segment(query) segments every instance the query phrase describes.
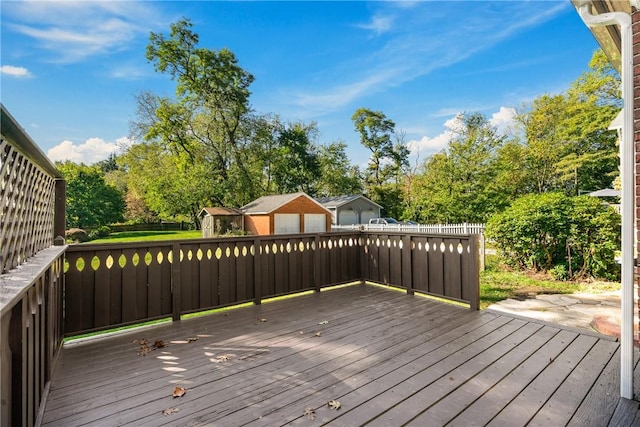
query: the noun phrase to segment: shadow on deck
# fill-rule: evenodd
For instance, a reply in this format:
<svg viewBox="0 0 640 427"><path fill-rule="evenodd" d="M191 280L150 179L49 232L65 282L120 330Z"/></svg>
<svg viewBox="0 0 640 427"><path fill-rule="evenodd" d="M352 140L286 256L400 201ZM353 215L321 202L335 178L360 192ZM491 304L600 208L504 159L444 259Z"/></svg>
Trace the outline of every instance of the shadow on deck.
<svg viewBox="0 0 640 427"><path fill-rule="evenodd" d="M640 424L638 402L619 398L619 344L609 338L488 311L474 311L377 286L353 285L133 331L64 345L52 381L43 420L45 426L108 425L156 426L160 425L203 426L350 425L399 426L537 425L622 426ZM151 346L160 339L168 346L141 353L142 338ZM186 395L176 398L171 395L176 385L186 388ZM341 407L335 410L326 404L336 399Z"/></svg>

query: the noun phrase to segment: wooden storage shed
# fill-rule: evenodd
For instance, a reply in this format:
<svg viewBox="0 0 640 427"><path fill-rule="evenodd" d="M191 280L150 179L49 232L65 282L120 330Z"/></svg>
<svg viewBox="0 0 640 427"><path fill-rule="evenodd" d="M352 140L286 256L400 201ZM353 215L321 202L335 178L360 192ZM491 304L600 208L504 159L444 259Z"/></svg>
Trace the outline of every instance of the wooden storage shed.
<svg viewBox="0 0 640 427"><path fill-rule="evenodd" d="M199 215L201 220L202 238L208 238L213 237L232 231L244 231L244 226L243 213L240 209L221 207L211 207L209 208L203 208Z"/></svg>
<svg viewBox="0 0 640 427"><path fill-rule="evenodd" d="M337 225L345 225L364 224L368 223L370 218L377 218L381 216L381 206L362 195L347 195L342 196L319 198L315 199L332 213L332 224Z"/></svg>
<svg viewBox="0 0 640 427"><path fill-rule="evenodd" d="M245 230L255 235L287 234L325 232L331 229L331 212L305 193L300 192L291 194L264 196L243 206L241 210L245 215L244 220Z"/></svg>

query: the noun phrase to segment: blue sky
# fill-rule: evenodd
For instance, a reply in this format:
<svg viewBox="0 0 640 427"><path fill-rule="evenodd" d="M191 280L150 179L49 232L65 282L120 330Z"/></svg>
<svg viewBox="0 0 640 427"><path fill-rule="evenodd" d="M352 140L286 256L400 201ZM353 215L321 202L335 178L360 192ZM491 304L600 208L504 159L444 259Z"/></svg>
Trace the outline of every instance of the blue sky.
<svg viewBox="0 0 640 427"><path fill-rule="evenodd" d="M563 92L586 68L597 44L569 1L539 1L289 2L148 1L72 2L23 2L2 0L1 5L1 102L53 160L68 159L89 164L104 158L120 144L126 143L135 109L134 94L147 90L166 96L174 94L174 84L165 75L157 74L144 57L150 31L168 34L170 24L185 16L191 19L200 38L200 46L212 49L228 48L236 54L239 64L255 76L250 104L257 113L275 113L287 121L317 121L320 144L340 140L348 144L348 154L354 164L366 164L368 156L352 126L351 115L359 107L382 111L406 134L405 138L421 161L446 145L448 128L458 112L481 112L503 128L511 123L513 112L542 94Z"/></svg>

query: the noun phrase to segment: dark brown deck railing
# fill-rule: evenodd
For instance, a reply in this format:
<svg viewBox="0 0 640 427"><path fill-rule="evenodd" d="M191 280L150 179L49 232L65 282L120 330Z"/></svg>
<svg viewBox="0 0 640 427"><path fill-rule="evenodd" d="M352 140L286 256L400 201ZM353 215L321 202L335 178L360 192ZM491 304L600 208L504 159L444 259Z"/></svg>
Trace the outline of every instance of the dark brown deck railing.
<svg viewBox="0 0 640 427"><path fill-rule="evenodd" d="M0 403L0 426L34 426L45 398L55 359L62 342L62 307L64 246L53 246L55 236L64 235L64 218L65 186L61 175L3 106L1 111L0 166Z"/></svg>
<svg viewBox="0 0 640 427"><path fill-rule="evenodd" d="M70 336L167 317L177 320L184 314L248 302L259 303L263 299L357 281L369 281L403 288L412 293L416 291L468 303L472 309L477 309L479 296L476 241L474 236L411 235L403 233L344 232L332 233L191 240L151 243L80 245L70 246L67 251L65 306L65 335Z"/></svg>

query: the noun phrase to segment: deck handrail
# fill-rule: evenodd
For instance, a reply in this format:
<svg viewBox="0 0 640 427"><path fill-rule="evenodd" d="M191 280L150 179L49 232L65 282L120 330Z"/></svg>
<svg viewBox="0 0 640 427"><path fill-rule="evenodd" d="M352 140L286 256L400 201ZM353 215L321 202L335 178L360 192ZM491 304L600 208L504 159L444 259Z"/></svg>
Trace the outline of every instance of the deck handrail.
<svg viewBox="0 0 640 427"><path fill-rule="evenodd" d="M6 109L0 103L0 219L0 425L29 426L35 425L43 407L56 358L63 339L63 271L65 246L53 246L57 236L64 236L65 220L65 183L63 177Z"/></svg>
<svg viewBox="0 0 640 427"><path fill-rule="evenodd" d="M355 281L379 283L404 289L410 293L419 292L467 303L473 310L479 307L479 291L477 237L472 235L416 235L400 232L355 232L236 237L230 238L178 240L161 242L71 245L66 252L65 283L65 336L71 336L164 318L178 320L185 314L248 302L260 303L262 299L312 290Z"/></svg>

